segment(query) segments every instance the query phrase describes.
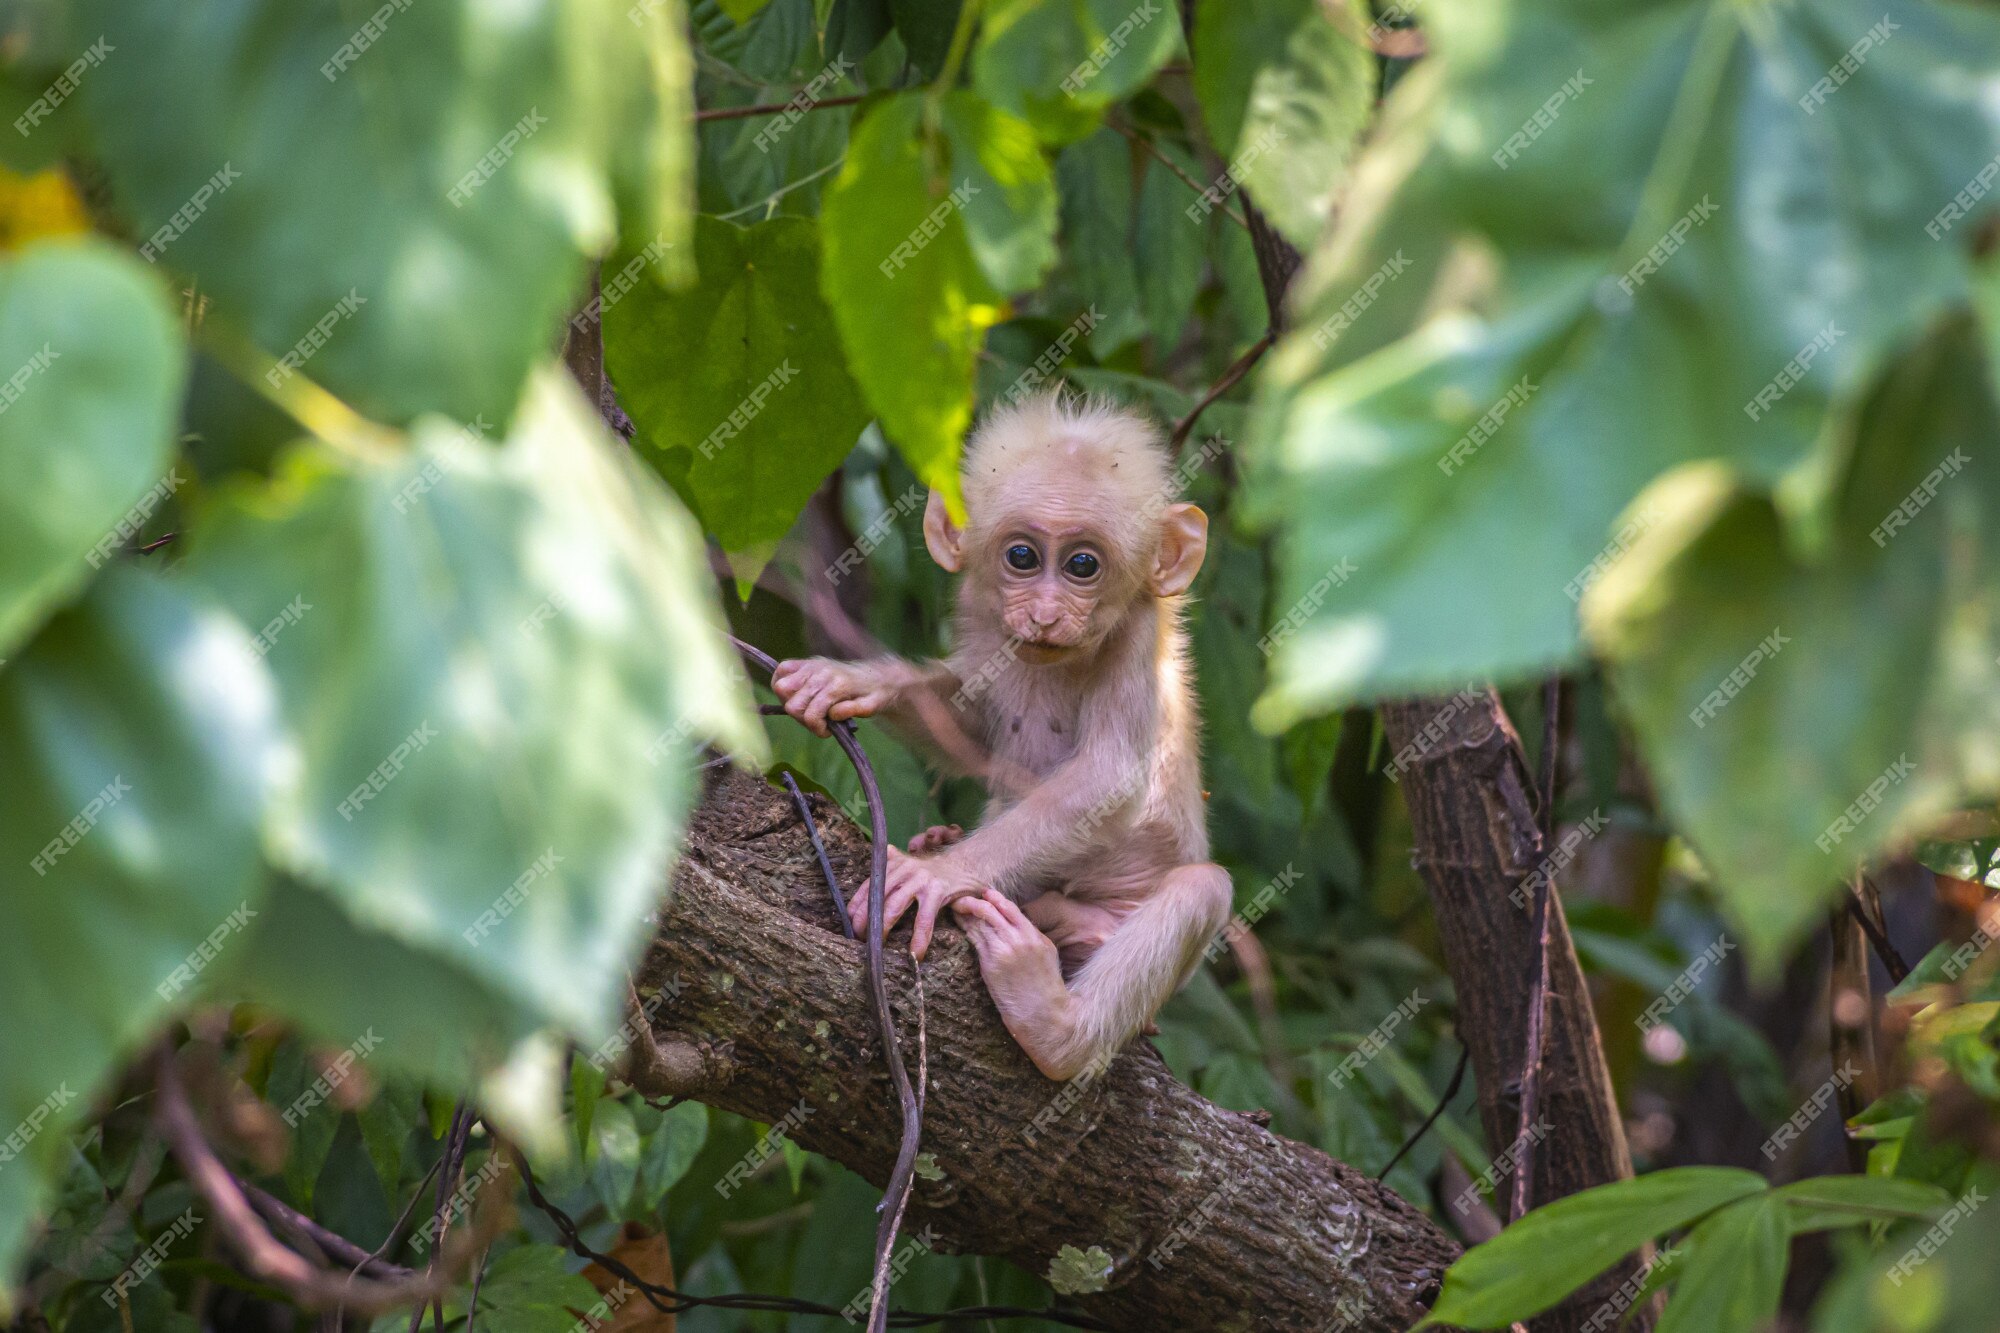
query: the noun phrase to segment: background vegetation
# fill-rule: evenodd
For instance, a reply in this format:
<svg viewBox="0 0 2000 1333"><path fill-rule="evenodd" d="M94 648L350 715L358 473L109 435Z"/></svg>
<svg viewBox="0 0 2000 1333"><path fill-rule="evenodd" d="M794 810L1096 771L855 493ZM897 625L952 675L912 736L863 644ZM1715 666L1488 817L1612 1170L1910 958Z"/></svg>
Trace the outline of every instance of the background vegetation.
<svg viewBox="0 0 2000 1333"><path fill-rule="evenodd" d="M1989 192L2000 160L2000 17L1975 3L1233 0L707 0L19 1L0 8L0 230L0 1008L0 1278L26 1328L291 1328L284 1292L235 1268L156 1135L154 1056L177 1061L246 1179L368 1247L427 1189L461 1097L523 1146L593 1244L697 1293L761 1290L842 1305L866 1284L875 1192L789 1143L740 1191L714 1189L763 1128L696 1105L653 1106L587 1057L609 1041L708 743L858 801L843 758L788 724L760 726L721 625L777 654L938 651L947 586L923 555L916 514L983 406L1060 382L1184 422L1209 395L1180 455L1213 541L1192 607L1216 855L1233 873L1243 923L1161 1019L1160 1051L1201 1093L1374 1173L1455 1085L1454 1003L1371 701L1496 681L1523 736L1542 734L1540 680L1564 676L1558 820L1578 837L1558 876L1642 1180L1518 1225L1455 1270L1441 1313L1487 1327L1533 1312L1649 1238L1694 1233L1658 1279L1687 1328L1989 1329L2000 1221L1979 1206L2000 1162L1995 796L2000 793L2000 293ZM570 1329L595 1296L540 1213L481 1229L477 1329ZM1386 1180L1471 1240L1507 1208L1452 1206L1495 1157L1462 1090ZM864 726L895 836L977 814L976 795ZM980 1258L925 1255L897 1285L899 1305L1045 1301L1041 1279ZM1829 964L1825 938L1852 888L1873 892L1909 977ZM1275 341L1252 216L1309 256ZM561 361L588 369L600 317L616 432ZM683 1330L819 1326L808 1316L699 1310ZM1776 1192L1743 1173L1645 1175L1698 1164L1789 1182L1862 1168L1878 1180ZM1869 1060L1832 1112L1809 1109L1852 1048ZM465 1324L471 1271L442 1312ZM498 1152L482 1127L465 1174Z"/></svg>

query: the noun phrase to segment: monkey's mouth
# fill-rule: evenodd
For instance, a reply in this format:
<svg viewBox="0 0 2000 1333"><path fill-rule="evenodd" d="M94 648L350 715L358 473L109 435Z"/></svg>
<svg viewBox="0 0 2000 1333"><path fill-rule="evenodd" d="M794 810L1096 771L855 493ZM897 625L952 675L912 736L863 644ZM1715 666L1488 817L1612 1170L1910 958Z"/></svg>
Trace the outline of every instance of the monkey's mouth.
<svg viewBox="0 0 2000 1333"><path fill-rule="evenodd" d="M1023 639L1018 646L1019 655L1031 664L1042 665L1053 663L1072 651L1076 645L1045 640Z"/></svg>

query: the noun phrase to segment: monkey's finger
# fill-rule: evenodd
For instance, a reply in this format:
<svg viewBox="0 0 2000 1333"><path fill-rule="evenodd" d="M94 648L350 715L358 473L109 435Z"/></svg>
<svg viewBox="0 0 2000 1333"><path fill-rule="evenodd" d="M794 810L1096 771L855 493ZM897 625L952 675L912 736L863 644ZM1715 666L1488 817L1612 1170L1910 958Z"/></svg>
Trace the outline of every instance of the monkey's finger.
<svg viewBox="0 0 2000 1333"><path fill-rule="evenodd" d="M833 704L828 712L828 717L835 721L844 721L859 717L870 717L880 710L886 700L881 692L868 692L853 698L841 700Z"/></svg>
<svg viewBox="0 0 2000 1333"><path fill-rule="evenodd" d="M988 888L983 895L993 903L997 911L1007 924L1017 929L1035 931L1039 929L1027 918L1018 905L1003 893L996 889Z"/></svg>
<svg viewBox="0 0 2000 1333"><path fill-rule="evenodd" d="M828 716L829 710L842 699L840 682L830 678L813 692L802 719L811 730L823 737L829 735Z"/></svg>
<svg viewBox="0 0 2000 1333"><path fill-rule="evenodd" d="M825 688L824 684L808 679L795 690L784 702L785 711L791 716L805 724L809 729L822 736L828 735L823 719L815 723L808 715L808 710Z"/></svg>
<svg viewBox="0 0 2000 1333"><path fill-rule="evenodd" d="M914 957L921 960L925 957L934 934L937 916L945 904L943 898L927 895L919 895L915 924L913 931L911 948Z"/></svg>
<svg viewBox="0 0 2000 1333"><path fill-rule="evenodd" d="M999 918L995 909L978 897L968 896L954 901L952 905L954 911L962 917L972 918L967 930L974 925L986 926L996 924Z"/></svg>
<svg viewBox="0 0 2000 1333"><path fill-rule="evenodd" d="M905 883L889 895L885 901L883 917L883 929L885 933L895 926L912 901L916 900L918 893L915 885Z"/></svg>

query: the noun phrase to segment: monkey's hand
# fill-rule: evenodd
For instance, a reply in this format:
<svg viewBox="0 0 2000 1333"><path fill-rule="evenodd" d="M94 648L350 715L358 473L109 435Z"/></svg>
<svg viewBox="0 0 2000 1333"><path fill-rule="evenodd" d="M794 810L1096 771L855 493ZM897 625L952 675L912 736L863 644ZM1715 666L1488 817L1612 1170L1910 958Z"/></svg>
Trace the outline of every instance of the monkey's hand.
<svg viewBox="0 0 2000 1333"><path fill-rule="evenodd" d="M894 691L880 678L880 674L859 664L843 663L824 658L781 661L772 674L771 685L789 714L802 722L819 737L829 736L831 722L871 716L893 702Z"/></svg>
<svg viewBox="0 0 2000 1333"><path fill-rule="evenodd" d="M1064 981L1055 944L1013 902L997 891L960 900L954 907L976 951L983 978L1006 1027L1046 1077L1062 1082L1078 1074L1083 1059L1078 1040L1076 1008Z"/></svg>
<svg viewBox="0 0 2000 1333"><path fill-rule="evenodd" d="M940 911L958 899L978 894L986 887L946 854L914 856L890 846L886 850L885 902L883 920L883 931L891 929L913 902L917 909L910 947L914 957L920 960L926 955ZM865 882L856 891L849 903L850 918L858 935L866 931L869 915L868 886Z"/></svg>

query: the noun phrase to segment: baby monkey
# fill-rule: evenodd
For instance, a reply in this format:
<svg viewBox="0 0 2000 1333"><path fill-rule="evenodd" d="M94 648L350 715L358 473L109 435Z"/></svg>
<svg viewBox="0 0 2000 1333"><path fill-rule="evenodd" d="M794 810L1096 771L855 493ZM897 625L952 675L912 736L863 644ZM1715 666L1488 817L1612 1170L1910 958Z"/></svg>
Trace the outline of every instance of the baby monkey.
<svg viewBox="0 0 2000 1333"><path fill-rule="evenodd" d="M1195 703L1180 603L1205 558L1207 518L1195 505L1174 502L1168 452L1156 428L1133 411L1048 395L994 410L968 440L962 472L968 522L959 529L933 492L923 521L927 549L944 570L960 574L949 659L914 663L890 657L849 664L820 658L782 662L771 681L787 712L824 736L831 721L882 715L918 732L941 708L986 754L987 809L975 832L937 826L888 854L884 929L915 905L911 951L925 955L941 910L951 907L976 949L985 982L1007 1027L1044 1075L1064 1081L1125 1045L1189 976L1231 909L1230 879L1208 859ZM866 885L848 904L857 930L867 925Z"/></svg>

